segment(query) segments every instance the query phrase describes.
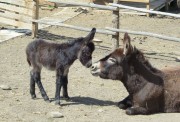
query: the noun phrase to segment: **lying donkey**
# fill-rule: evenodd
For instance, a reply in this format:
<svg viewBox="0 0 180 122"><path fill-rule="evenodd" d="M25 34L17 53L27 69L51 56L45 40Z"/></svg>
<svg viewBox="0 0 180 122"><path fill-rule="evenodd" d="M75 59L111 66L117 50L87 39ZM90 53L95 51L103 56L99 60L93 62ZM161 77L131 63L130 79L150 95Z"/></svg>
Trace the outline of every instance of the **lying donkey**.
<svg viewBox="0 0 180 122"><path fill-rule="evenodd" d="M92 65L92 54L95 48L94 44L92 41L96 32L96 28L93 28L89 34L84 38L78 38L70 42L60 44L56 43L49 42L39 39L41 40L36 40L32 42L27 46L26 51L27 57L27 61L33 68L30 73L30 92L32 99L36 98L35 89L35 84L36 82L40 90L42 96L45 101L49 101L49 99L45 91L41 82L41 78L40 75L42 67L43 66L50 70L56 70L56 85L55 100L55 104L60 104L60 95L61 87L63 87L63 96L65 99L69 99L67 87L68 81L68 74L70 66L71 66L76 59L79 59L82 64L88 68Z"/></svg>
<svg viewBox="0 0 180 122"><path fill-rule="evenodd" d="M161 71L151 66L147 59L146 60L143 53L136 48L131 45L130 38L127 33L124 36L123 45L123 49L121 48L117 49L106 57L101 59L96 63L92 65L91 70L92 75L96 76L100 76L102 78L106 79L121 80L127 90L130 95L118 103L118 106L122 109L126 109L126 114L130 115L143 114L150 114L160 112L180 112L180 67L172 69L167 69Z"/></svg>

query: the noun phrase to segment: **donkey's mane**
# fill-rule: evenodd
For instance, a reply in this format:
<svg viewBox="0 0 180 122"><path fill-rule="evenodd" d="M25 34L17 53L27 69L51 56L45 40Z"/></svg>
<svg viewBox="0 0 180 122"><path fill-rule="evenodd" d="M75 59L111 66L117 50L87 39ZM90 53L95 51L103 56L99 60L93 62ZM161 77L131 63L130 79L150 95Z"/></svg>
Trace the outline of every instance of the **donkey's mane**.
<svg viewBox="0 0 180 122"><path fill-rule="evenodd" d="M61 44L66 44L70 46L75 44L75 43L83 41L83 37L79 37L81 38L77 38L75 39L69 40L66 42L65 42Z"/></svg>
<svg viewBox="0 0 180 122"><path fill-rule="evenodd" d="M52 46L56 46L59 47L60 45L61 49L64 47L70 47L74 45L75 43L83 41L83 37L81 37L79 38L67 40L66 42L54 42L42 39L38 39L36 42L37 44L40 43L45 43L45 46L47 44Z"/></svg>
<svg viewBox="0 0 180 122"><path fill-rule="evenodd" d="M159 72L159 70L151 65L151 64L148 59L145 58L144 53L135 47L134 46L134 51L132 55L132 57L136 58L136 60L137 58L139 62L142 62L140 63L150 71L153 73L155 73Z"/></svg>
<svg viewBox="0 0 180 122"><path fill-rule="evenodd" d="M153 82L155 84L162 85L163 83L162 75L163 75L161 71L153 67L150 63L145 57L143 53L139 50L135 48L134 49L134 50L130 57L130 61L131 61L134 67L136 67L136 71L138 71L135 73L139 73L138 72L142 74L143 74L144 78L146 78L149 82Z"/></svg>
<svg viewBox="0 0 180 122"><path fill-rule="evenodd" d="M78 42L79 42L83 41L83 38L82 37L78 38L65 41L67 42L59 43L55 43L61 45L63 47L71 47L72 46Z"/></svg>

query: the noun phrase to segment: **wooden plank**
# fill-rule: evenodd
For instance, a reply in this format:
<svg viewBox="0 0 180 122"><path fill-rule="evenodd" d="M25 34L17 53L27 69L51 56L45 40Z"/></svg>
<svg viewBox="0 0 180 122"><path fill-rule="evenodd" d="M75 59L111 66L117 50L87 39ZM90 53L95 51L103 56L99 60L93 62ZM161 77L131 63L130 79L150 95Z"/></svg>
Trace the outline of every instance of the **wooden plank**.
<svg viewBox="0 0 180 122"><path fill-rule="evenodd" d="M32 16L33 14L31 9L24 8L11 5L0 3L0 9L3 9L11 11L16 12L27 15Z"/></svg>
<svg viewBox="0 0 180 122"><path fill-rule="evenodd" d="M175 17L176 18L180 18L180 15L176 14L169 13L157 11L147 10L139 8L127 6L120 4L116 4L110 3L110 5L115 6L121 8L123 8L137 11L149 13L161 15Z"/></svg>
<svg viewBox="0 0 180 122"><path fill-rule="evenodd" d="M0 22L5 24L10 25L17 27L21 29L31 29L32 25L33 24L29 24L22 22L14 20L1 17L0 18L1 21Z"/></svg>
<svg viewBox="0 0 180 122"><path fill-rule="evenodd" d="M23 22L29 23L32 21L29 21L33 18L31 17L19 14L14 13L7 11L3 11L0 15L0 17L2 17L15 20L15 19Z"/></svg>
<svg viewBox="0 0 180 122"><path fill-rule="evenodd" d="M117 7L108 6L95 4L89 3L91 4L85 3L71 2L65 2L57 0L46 0L46 1L58 3L68 5L78 6L89 7L101 9L106 10L114 10L114 11L118 10Z"/></svg>
<svg viewBox="0 0 180 122"><path fill-rule="evenodd" d="M12 4L17 5L31 9L33 8L34 4L33 0L0 0L0 2L8 3Z"/></svg>
<svg viewBox="0 0 180 122"><path fill-rule="evenodd" d="M145 3L149 3L149 0L120 0L118 1L131 2L136 2Z"/></svg>

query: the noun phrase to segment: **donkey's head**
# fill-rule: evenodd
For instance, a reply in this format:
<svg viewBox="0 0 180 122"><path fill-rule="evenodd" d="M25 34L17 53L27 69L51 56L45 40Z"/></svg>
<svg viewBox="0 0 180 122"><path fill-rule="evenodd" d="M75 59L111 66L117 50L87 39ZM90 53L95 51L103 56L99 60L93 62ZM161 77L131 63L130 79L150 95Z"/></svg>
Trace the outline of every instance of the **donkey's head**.
<svg viewBox="0 0 180 122"><path fill-rule="evenodd" d="M91 70L92 75L96 76L100 76L102 78L107 79L120 80L122 79L124 74L128 68L128 62L127 60L133 51L133 48L130 42L130 38L127 33L125 33L123 43L123 47L125 48L119 48L112 52L112 53L101 59L97 62L92 65Z"/></svg>
<svg viewBox="0 0 180 122"><path fill-rule="evenodd" d="M95 49L94 43L92 41L95 35L96 31L96 30L94 27L89 34L84 38L83 39L83 44L78 54L78 58L82 64L83 65L87 67L88 69L92 64L92 54Z"/></svg>

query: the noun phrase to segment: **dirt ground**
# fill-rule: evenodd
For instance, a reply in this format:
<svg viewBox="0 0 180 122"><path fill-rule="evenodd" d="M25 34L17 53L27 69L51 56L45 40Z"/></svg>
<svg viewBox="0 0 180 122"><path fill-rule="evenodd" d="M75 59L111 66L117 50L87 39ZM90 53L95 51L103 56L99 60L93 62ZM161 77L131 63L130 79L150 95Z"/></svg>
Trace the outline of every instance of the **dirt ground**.
<svg viewBox="0 0 180 122"><path fill-rule="evenodd" d="M25 49L28 43L34 39L27 35L26 36L18 37L2 43L0 45L0 85L9 85L13 90L4 90L0 89L0 122L14 122L18 121L29 122L57 122L61 121L74 122L121 122L119 121L128 122L145 122L149 121L154 122L160 121L167 122L176 122L180 120L179 113L163 113L145 116L140 115L136 116L129 116L125 114L125 111L120 109L116 106L118 102L127 96L127 92L120 81L104 80L97 77L93 77L90 73L90 70L82 66L77 59L70 69L68 89L72 101L61 100L62 106L57 106L53 103L45 103L41 96L38 88L36 88L37 100L32 100L29 93L29 71L31 70L26 61ZM143 51L145 55L155 67L162 69L163 68L167 68L173 66L180 67L180 62L176 61L176 57L180 56L180 43L176 42L163 40L155 38L140 36L130 35L132 39L132 44ZM121 28L138 31L147 31L171 36L180 37L180 19L172 19L174 18L156 16L149 18L144 16L132 15L121 15L121 19L120 24ZM99 10L94 10L89 13L84 13L66 22L68 24L90 27L104 28L105 27L111 27L111 20L112 16L110 12ZM39 31L39 37L48 40L62 42L70 38L74 38L87 35L87 32L77 31L53 26ZM43 68L42 73L42 82L47 93L50 98L54 98L55 92L55 72L49 71ZM100 45L103 47L111 47L111 36L107 35L97 34L95 38L101 39L104 42ZM111 51L97 48L96 49L93 55L93 62L108 54ZM62 118L51 118L47 113L57 111L62 113L64 117ZM123 34L121 34L122 39Z"/></svg>

